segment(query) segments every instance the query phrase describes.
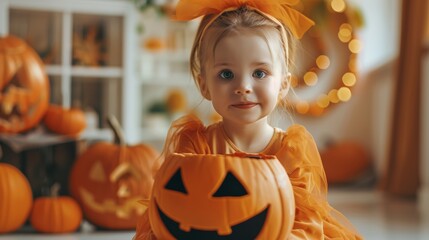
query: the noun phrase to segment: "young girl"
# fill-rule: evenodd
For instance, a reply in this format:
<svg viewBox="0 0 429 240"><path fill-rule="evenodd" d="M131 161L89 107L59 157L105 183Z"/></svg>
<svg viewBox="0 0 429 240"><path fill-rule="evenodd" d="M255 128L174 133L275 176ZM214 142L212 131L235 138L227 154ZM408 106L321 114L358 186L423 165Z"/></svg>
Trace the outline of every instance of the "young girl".
<svg viewBox="0 0 429 240"><path fill-rule="evenodd" d="M288 174L293 187L296 208L294 227L288 239L361 239L344 217L331 207L326 200L327 185L324 171L316 145L312 137L303 126L292 125L285 131L269 125L268 117L278 105L283 106L285 96L288 91L294 38L300 38L307 29L312 26L313 22L288 6L288 0L180 0L176 10L176 19L187 20L204 15L198 30L191 54L191 70L196 83L203 97L212 102L214 108L222 117L222 121L205 127L197 117L186 116L174 122L172 126L164 148L164 157L174 152L208 154L229 154L239 152L276 155ZM149 217L145 214L138 223L135 239L156 239L150 228Z"/></svg>

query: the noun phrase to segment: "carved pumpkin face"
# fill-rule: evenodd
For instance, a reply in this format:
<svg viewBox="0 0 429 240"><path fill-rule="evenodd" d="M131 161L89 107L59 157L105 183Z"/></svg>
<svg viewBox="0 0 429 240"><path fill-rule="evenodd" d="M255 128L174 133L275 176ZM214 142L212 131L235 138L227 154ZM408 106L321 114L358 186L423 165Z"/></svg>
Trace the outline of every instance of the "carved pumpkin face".
<svg viewBox="0 0 429 240"><path fill-rule="evenodd" d="M152 229L158 239L286 239L292 229L295 207L292 188L287 174L277 159L272 156L248 155L218 155L174 154L166 159L156 176L149 210L149 216Z"/></svg>
<svg viewBox="0 0 429 240"><path fill-rule="evenodd" d="M37 125L43 116L48 106L49 100L49 82L45 72L43 63L35 51L28 46L24 41L12 36L8 36L0 39L0 132L16 133L25 131Z"/></svg>
<svg viewBox="0 0 429 240"><path fill-rule="evenodd" d="M84 152L76 161L72 169L70 177L70 188L72 194L79 202L87 219L96 226L109 229L134 229L138 218L147 208L137 202L144 199L149 199L153 182L153 170L155 161L158 157L158 153L150 147L142 144L134 146L124 146L108 143L97 143Z"/></svg>

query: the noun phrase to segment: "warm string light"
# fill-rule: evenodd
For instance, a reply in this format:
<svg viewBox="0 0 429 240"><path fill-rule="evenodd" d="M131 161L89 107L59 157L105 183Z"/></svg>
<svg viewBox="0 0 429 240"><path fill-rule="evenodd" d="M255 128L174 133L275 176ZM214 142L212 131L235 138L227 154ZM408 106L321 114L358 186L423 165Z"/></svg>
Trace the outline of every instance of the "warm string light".
<svg viewBox="0 0 429 240"><path fill-rule="evenodd" d="M296 111L300 114L318 116L322 114L330 107L342 102L346 102L350 100L352 96L352 88L357 84L357 78L356 74L357 70L357 55L361 50L362 46L359 40L354 38L353 27L350 23L346 22L340 24L336 35L340 43L346 44L348 51L348 59L347 70L340 75L338 81L338 86L328 90L328 93L321 93L315 100L311 101L300 100L292 104ZM322 71L335 66L331 66L331 60L328 54L321 54L316 57L315 64L311 67L303 74L302 79L296 76L292 76L291 83L292 87L296 87L302 83L307 87L312 87L316 86L320 79L318 74ZM338 14L345 15L346 9L346 4L344 0L327 0L328 14ZM315 34L312 37L316 39L316 47L323 48L323 43L319 34ZM347 16L343 19L348 19Z"/></svg>
<svg viewBox="0 0 429 240"><path fill-rule="evenodd" d="M334 10L336 12L340 13L345 11L346 7L346 5L344 1L345 0L331 0L331 4L330 5L333 11Z"/></svg>

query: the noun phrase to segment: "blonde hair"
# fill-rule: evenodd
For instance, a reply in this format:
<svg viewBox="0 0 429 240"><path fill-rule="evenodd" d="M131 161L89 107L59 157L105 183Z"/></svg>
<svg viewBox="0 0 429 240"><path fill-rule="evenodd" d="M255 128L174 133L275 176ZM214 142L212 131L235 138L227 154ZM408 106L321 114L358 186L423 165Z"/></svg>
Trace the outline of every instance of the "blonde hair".
<svg viewBox="0 0 429 240"><path fill-rule="evenodd" d="M293 63L293 58L295 46L297 41L289 30L283 25L279 25L279 22L275 22L257 11L248 8L244 6L232 11L227 11L219 15L208 15L204 16L200 23L193 45L190 58L190 66L192 75L197 86L201 93L205 90L201 88L200 75L204 74L204 63L206 63L209 56L213 56L215 48L221 39L231 33L249 30L253 33L258 34L265 39L270 49L273 58L276 53L272 48L277 40L279 46L281 51L276 52L282 62L283 73L287 74L290 70Z"/></svg>

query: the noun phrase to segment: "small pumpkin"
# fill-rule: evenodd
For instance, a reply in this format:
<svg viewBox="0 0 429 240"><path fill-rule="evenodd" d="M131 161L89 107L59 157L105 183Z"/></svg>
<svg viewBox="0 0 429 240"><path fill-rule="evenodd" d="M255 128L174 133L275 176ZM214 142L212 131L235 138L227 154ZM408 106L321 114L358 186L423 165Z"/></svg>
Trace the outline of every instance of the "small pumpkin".
<svg viewBox="0 0 429 240"><path fill-rule="evenodd" d="M173 154L167 158L157 174L155 180L152 197L149 204L149 217L151 226L157 239L287 239L294 223L295 205L292 187L287 174L275 156L237 154L233 155L177 154Z"/></svg>
<svg viewBox="0 0 429 240"><path fill-rule="evenodd" d="M149 37L144 43L144 48L148 50L153 52L157 52L165 48L166 47L164 42L161 38L157 37Z"/></svg>
<svg viewBox="0 0 429 240"><path fill-rule="evenodd" d="M33 201L32 198L32 193L30 185L26 177L22 174L20 170L10 164L0 163L0 233L5 233L14 231L21 227L27 219L30 213Z"/></svg>
<svg viewBox="0 0 429 240"><path fill-rule="evenodd" d="M66 233L76 231L80 225L82 220L82 212L80 207L74 199L68 196L58 196L59 186L57 183L52 188L50 197L40 197L35 199L32 211L31 210L30 222L33 228L39 232L48 233Z"/></svg>
<svg viewBox="0 0 429 240"><path fill-rule="evenodd" d="M49 83L43 62L34 50L22 40L14 36L8 36L4 37L0 37L0 132L9 133L17 133L26 131L36 126L40 121L44 115L48 107L49 99Z"/></svg>
<svg viewBox="0 0 429 240"><path fill-rule="evenodd" d="M47 110L43 121L46 127L53 132L60 134L73 136L79 134L85 129L86 125L86 120L84 112L78 108L63 108L62 106L54 105L50 105Z"/></svg>
<svg viewBox="0 0 429 240"><path fill-rule="evenodd" d="M322 151L321 152L321 157L325 171L328 183L334 184L347 183L356 180L366 172L369 169L371 164L370 155L363 146L358 143L351 141L344 141L333 145Z"/></svg>
<svg viewBox="0 0 429 240"><path fill-rule="evenodd" d="M168 111L170 114L174 114L186 111L187 103L186 97L184 92L182 90L176 89L172 89L168 94L166 99L166 103Z"/></svg>
<svg viewBox="0 0 429 240"><path fill-rule="evenodd" d="M158 152L150 146L145 144L141 144L129 146L125 144L124 136L118 122L115 118L110 118L109 122L115 133L116 139L115 143L101 142L92 145L84 152L79 156L71 170L70 177L70 188L72 196L79 202L82 207L86 219L93 224L101 228L121 230L130 229L135 229L137 220L145 211L146 207L137 202L142 199L149 199L153 182L153 176L157 168Z"/></svg>

